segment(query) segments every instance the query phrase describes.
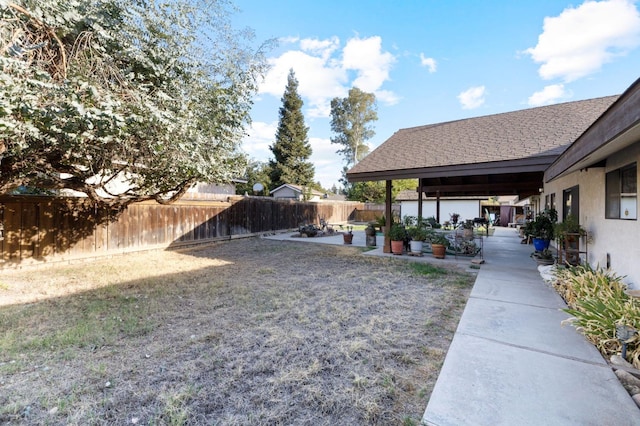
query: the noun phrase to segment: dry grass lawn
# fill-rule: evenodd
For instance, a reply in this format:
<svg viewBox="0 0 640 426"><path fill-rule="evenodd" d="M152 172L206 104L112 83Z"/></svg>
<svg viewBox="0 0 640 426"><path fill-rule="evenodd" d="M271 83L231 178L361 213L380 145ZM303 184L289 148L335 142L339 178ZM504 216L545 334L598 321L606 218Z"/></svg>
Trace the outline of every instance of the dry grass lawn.
<svg viewBox="0 0 640 426"><path fill-rule="evenodd" d="M0 424L189 424L254 425L419 424L475 277L461 271L430 267L396 259L363 256L358 248L251 238L187 250L143 253L49 269L6 271L0 275Z"/></svg>

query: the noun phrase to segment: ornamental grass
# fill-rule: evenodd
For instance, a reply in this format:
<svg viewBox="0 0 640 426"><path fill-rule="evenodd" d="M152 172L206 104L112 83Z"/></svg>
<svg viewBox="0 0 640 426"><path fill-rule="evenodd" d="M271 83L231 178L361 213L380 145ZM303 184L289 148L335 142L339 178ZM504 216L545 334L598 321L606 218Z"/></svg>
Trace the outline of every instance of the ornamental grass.
<svg viewBox="0 0 640 426"><path fill-rule="evenodd" d="M591 342L595 345L605 358L621 352L622 342L616 337L616 326L621 325L631 327L636 330L640 330L640 300L629 296L626 292L627 287L622 278L610 270L599 267L594 269L589 264L558 270L553 286L569 306L565 311L572 316L568 321ZM626 359L633 364L636 368L640 368L640 336L636 333L626 341L627 345Z"/></svg>

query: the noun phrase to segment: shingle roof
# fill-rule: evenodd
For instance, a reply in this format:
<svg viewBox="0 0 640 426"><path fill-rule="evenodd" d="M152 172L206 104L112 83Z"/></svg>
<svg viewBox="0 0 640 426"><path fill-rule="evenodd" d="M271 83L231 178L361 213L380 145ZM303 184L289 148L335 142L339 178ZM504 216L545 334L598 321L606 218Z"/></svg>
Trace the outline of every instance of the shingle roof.
<svg viewBox="0 0 640 426"><path fill-rule="evenodd" d="M306 187L300 186L302 185L290 184L284 184L270 191L271 195L272 194L278 191L283 188L287 187L301 194L306 192L310 192L311 195L318 196L322 196L325 194L321 192L312 188Z"/></svg>
<svg viewBox="0 0 640 426"><path fill-rule="evenodd" d="M420 177L420 169L461 165L472 167L479 164L527 159L545 158L545 168L574 141L617 99L618 95L559 104L473 118L403 129L399 130L350 170L346 176L351 180L364 180L383 179L386 172L412 169L416 171L416 177Z"/></svg>

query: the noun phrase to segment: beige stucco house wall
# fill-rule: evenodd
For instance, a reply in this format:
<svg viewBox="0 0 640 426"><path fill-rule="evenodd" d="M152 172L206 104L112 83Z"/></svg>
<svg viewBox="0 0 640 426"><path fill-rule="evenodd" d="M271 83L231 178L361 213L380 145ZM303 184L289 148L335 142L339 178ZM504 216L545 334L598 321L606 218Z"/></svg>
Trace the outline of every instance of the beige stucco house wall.
<svg viewBox="0 0 640 426"><path fill-rule="evenodd" d="M589 233L587 261L594 266L610 267L617 275L625 276L625 282L632 288L640 289L640 254L640 224L637 219L605 219L605 179L606 173L635 162L640 162L640 142L609 156L606 161L606 166L589 168L578 171L545 184L542 199L551 194L555 194L556 207L560 221L563 215L563 191L575 186L579 187L579 222ZM585 250L584 242L580 250Z"/></svg>

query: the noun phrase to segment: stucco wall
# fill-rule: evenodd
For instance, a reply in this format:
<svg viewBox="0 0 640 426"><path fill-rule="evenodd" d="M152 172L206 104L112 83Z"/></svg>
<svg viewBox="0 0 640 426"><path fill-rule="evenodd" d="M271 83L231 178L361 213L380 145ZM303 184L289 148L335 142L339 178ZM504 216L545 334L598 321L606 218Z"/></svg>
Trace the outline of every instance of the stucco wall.
<svg viewBox="0 0 640 426"><path fill-rule="evenodd" d="M635 161L640 163L640 142L633 146L618 153L608 159L605 167L595 168L579 171L549 183L545 184L543 196L555 192L559 218L562 218L562 200L563 190L579 185L580 213L579 223L589 231L590 239L588 246L588 262L594 266L600 265L606 267L608 253L611 268L617 275L626 276L625 281L630 287L640 289L640 225L637 220L605 219L605 174Z"/></svg>
<svg viewBox="0 0 640 426"><path fill-rule="evenodd" d="M481 216L480 204L480 200L440 200L440 219L441 223L450 220L450 213L459 213L460 217L459 221L463 221L469 219L473 219ZM401 216L418 216L418 201L401 201ZM426 218L431 216L436 217L436 200L423 200L423 204L422 217Z"/></svg>

